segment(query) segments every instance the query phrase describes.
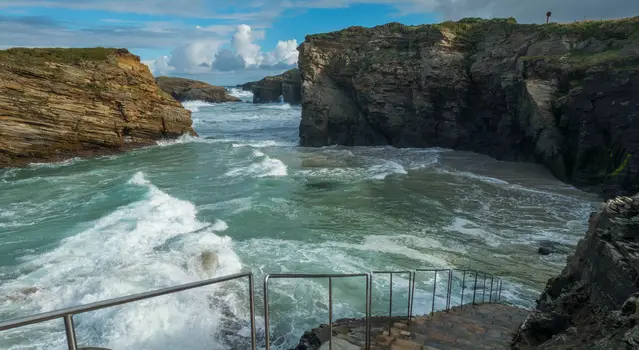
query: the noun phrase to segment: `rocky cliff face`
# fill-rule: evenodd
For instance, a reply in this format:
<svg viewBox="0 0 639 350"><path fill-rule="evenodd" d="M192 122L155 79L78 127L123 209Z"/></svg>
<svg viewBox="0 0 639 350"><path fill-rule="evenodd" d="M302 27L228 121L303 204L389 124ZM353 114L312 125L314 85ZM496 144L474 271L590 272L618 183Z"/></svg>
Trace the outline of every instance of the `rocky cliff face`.
<svg viewBox="0 0 639 350"><path fill-rule="evenodd" d="M0 167L19 166L33 162L56 161L75 156L87 156L111 153L151 144L160 139L175 137L185 134L194 134L190 113L157 86L147 66L141 63L139 58L123 49L11 49L0 52Z"/></svg>
<svg viewBox="0 0 639 350"><path fill-rule="evenodd" d="M393 145L399 147L444 147L487 154L501 160L541 162L559 178L582 188L600 191L606 196L638 192L639 188L639 18L617 21L582 22L565 25L518 25L512 19L496 20L468 19L434 25L409 26L393 23L373 28L352 27L338 32L308 36L299 48L299 67L303 78L302 91L303 96L300 141L302 146L347 145Z"/></svg>
<svg viewBox="0 0 639 350"><path fill-rule="evenodd" d="M156 82L161 89L180 102L197 100L211 103L232 102L238 102L242 100L229 94L225 87L214 86L204 82L182 78L161 76L161 77L156 78Z"/></svg>
<svg viewBox="0 0 639 350"><path fill-rule="evenodd" d="M301 75L298 69L292 69L279 75L266 77L259 81L255 82L251 82L241 85L243 90L252 91L254 95L253 99L253 103L262 103L279 102L282 95L283 101L292 105L297 105L301 104Z"/></svg>
<svg viewBox="0 0 639 350"><path fill-rule="evenodd" d="M579 242L575 254L569 258L567 265L559 276L550 280L539 300L537 309L524 321L513 344L516 349L639 349L639 311L637 307L639 292L639 194L632 197L619 197L604 203L599 211L592 214L589 221L589 228L584 239Z"/></svg>

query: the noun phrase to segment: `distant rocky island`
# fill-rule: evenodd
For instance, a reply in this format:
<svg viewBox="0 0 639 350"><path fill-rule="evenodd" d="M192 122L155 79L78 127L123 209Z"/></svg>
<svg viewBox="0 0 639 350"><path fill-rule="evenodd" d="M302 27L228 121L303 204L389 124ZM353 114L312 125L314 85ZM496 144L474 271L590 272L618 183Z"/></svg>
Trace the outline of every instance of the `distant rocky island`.
<svg viewBox="0 0 639 350"><path fill-rule="evenodd" d="M253 94L253 103L266 103L279 102L281 95L283 102L293 105L300 105L302 100L301 89L302 78L299 70L295 68L276 76L269 76L264 78L259 81L250 82L236 86L241 88L245 91L251 91Z"/></svg>
<svg viewBox="0 0 639 350"><path fill-rule="evenodd" d="M635 194L639 189L639 17L619 20L539 25L519 24L513 19L486 20L473 18L430 25L408 26L392 23L372 28L352 27L337 32L309 35L299 48L299 67L302 77L302 117L299 134L301 146L352 145L392 145L398 147L440 147L484 153L500 160L537 162L546 166L557 178L583 189L595 191L607 198L620 194Z"/></svg>
<svg viewBox="0 0 639 350"><path fill-rule="evenodd" d="M180 102L197 100L211 103L234 102L238 102L242 100L229 94L226 88L218 86L214 86L204 82L200 81L182 78L161 76L155 79L159 87L164 91Z"/></svg>
<svg viewBox="0 0 639 350"><path fill-rule="evenodd" d="M15 48L0 51L0 167L22 166L34 162L45 162L58 161L77 156L91 156L109 154L153 144L158 140L177 137L186 134L197 135L192 127L191 113L170 95L158 87L148 67L140 62L140 58L123 49L98 48L78 49L33 49Z"/></svg>

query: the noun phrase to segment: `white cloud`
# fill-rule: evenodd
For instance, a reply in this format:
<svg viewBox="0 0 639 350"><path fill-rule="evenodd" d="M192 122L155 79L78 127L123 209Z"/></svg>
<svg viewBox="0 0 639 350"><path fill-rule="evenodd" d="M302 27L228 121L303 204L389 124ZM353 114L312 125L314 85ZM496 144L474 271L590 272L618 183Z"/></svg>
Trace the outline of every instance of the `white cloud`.
<svg viewBox="0 0 639 350"><path fill-rule="evenodd" d="M244 60L246 66L250 66L259 65L264 57L261 54L261 47L253 42L264 38L264 32L258 31L252 31L251 27L245 24L242 24L237 27L237 30L232 39L232 45L237 54Z"/></svg>
<svg viewBox="0 0 639 350"><path fill-rule="evenodd" d="M184 73L191 74L201 74L213 71L224 72L261 69L288 69L296 65L298 57L297 48L298 44L295 39L283 41L279 41L273 51L263 52L261 46L255 42L264 38L265 34L263 31L255 31L248 25L243 24L238 26L230 42L231 49L219 49L225 42L217 40L206 41L206 40L195 41L178 47L173 50L170 58L163 57L147 63L156 76L169 73L178 74Z"/></svg>
<svg viewBox="0 0 639 350"><path fill-rule="evenodd" d="M210 65L216 53L224 42L220 40L203 40L182 45L176 48L172 52L168 65L175 68L175 70L183 72L190 72L202 70L203 65Z"/></svg>

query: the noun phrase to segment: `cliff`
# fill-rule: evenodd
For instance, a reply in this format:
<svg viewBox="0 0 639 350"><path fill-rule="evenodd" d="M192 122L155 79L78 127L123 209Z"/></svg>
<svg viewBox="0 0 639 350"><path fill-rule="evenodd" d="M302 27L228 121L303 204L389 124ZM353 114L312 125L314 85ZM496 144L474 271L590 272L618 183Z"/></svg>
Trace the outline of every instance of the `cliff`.
<svg viewBox="0 0 639 350"><path fill-rule="evenodd" d="M297 105L301 104L301 75L298 69L292 69L276 76L268 76L259 81L246 83L241 86L243 90L252 91L254 95L253 99L253 103L262 103L279 102L282 95L283 101L292 105Z"/></svg>
<svg viewBox="0 0 639 350"><path fill-rule="evenodd" d="M158 88L147 66L141 63L139 58L124 49L93 48L89 49L29 49L15 48L0 52L0 167L19 166L33 162L56 161L75 156L88 156L112 153L155 143L159 139L176 137L186 133L194 134L190 113L178 102Z"/></svg>
<svg viewBox="0 0 639 350"><path fill-rule="evenodd" d="M485 20L469 19L432 25L410 26L392 23L372 28L353 27L337 32L307 36L299 48L299 66L302 76L302 117L299 134L302 146L347 145L391 145L399 147L442 147L488 154L496 159L512 161L534 161L544 164L558 178L584 189L598 191L607 197L639 191L639 81L639 17L615 21L579 22L569 24L521 25L510 19Z"/></svg>
<svg viewBox="0 0 639 350"><path fill-rule="evenodd" d="M559 276L550 280L538 301L537 309L525 320L513 342L513 347L519 349L639 349L639 311L637 305L639 294L639 194L633 197L621 197L613 199L603 204L599 211L592 214L589 221L589 227L585 237L579 243L573 256L568 259L567 265Z"/></svg>
<svg viewBox="0 0 639 350"><path fill-rule="evenodd" d="M156 82L161 89L180 102L198 100L212 103L229 102L238 102L242 100L229 94L225 87L214 86L204 82L182 78L161 76L161 77L156 78Z"/></svg>

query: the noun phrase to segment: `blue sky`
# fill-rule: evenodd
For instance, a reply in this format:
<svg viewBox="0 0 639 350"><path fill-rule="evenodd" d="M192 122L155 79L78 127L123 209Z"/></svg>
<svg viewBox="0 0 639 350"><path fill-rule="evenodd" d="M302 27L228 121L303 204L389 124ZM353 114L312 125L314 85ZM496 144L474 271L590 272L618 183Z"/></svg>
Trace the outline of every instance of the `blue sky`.
<svg viewBox="0 0 639 350"><path fill-rule="evenodd" d="M607 18L615 18L639 13L639 0L564 0L560 2L553 0L301 0L86 0L0 0L0 48L19 46L34 47L83 47L92 46L125 47L140 56L156 75L196 75L205 80L222 85L236 84L274 74L295 66L297 55L296 47L304 40L305 35L342 29L352 25L373 26L393 21L409 24L421 24L466 17L516 17L519 22L542 22L546 11L552 8L554 20L561 21Z"/></svg>

